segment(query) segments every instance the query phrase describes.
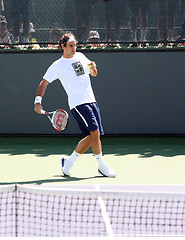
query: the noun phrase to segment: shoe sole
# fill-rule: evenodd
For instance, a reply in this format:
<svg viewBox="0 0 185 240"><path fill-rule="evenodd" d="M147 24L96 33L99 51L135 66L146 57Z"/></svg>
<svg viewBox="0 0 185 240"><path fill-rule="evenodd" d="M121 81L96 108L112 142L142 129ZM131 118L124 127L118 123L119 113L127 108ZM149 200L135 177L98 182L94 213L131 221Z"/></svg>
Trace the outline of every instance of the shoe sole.
<svg viewBox="0 0 185 240"><path fill-rule="evenodd" d="M70 175L65 174L63 170L64 164L65 159L63 158L59 161L61 161L62 169L61 167L63 175L69 177Z"/></svg>
<svg viewBox="0 0 185 240"><path fill-rule="evenodd" d="M116 175L114 176L108 176L106 175L98 169L98 172L104 176L105 177L113 177L111 178L116 177Z"/></svg>

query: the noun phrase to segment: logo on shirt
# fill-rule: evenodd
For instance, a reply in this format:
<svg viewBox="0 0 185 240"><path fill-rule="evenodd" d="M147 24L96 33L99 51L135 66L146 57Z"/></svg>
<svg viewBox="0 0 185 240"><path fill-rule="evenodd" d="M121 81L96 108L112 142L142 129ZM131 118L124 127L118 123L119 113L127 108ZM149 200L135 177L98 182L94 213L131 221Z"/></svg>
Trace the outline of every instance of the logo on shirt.
<svg viewBox="0 0 185 240"><path fill-rule="evenodd" d="M79 76L85 74L84 68L83 67L80 61L73 63L72 65L77 76Z"/></svg>

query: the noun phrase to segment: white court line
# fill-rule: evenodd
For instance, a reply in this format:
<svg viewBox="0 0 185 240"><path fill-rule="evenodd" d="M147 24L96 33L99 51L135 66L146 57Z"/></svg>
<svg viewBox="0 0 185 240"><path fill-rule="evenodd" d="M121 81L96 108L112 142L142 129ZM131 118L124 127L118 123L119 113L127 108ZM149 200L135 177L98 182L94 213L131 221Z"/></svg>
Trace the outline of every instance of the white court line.
<svg viewBox="0 0 185 240"><path fill-rule="evenodd" d="M99 205L100 203L100 208L102 213L106 228L108 235L108 237L114 237L114 235L112 227L107 213L106 208L106 207L102 198L103 197L98 197ZM96 191L100 191L99 185L95 185L95 189Z"/></svg>

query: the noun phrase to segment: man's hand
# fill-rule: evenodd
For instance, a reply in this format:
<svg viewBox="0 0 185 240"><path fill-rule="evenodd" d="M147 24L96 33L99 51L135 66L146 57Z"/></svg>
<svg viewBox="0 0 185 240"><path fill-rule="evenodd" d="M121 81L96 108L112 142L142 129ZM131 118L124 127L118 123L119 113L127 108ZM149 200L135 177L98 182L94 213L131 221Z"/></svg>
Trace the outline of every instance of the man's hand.
<svg viewBox="0 0 185 240"><path fill-rule="evenodd" d="M90 69L90 75L93 76L97 76L97 70L96 63L94 62L90 62L92 63L88 64Z"/></svg>
<svg viewBox="0 0 185 240"><path fill-rule="evenodd" d="M41 114L41 110L43 109L42 105L40 103L36 103L34 109L34 111L38 113L39 114Z"/></svg>

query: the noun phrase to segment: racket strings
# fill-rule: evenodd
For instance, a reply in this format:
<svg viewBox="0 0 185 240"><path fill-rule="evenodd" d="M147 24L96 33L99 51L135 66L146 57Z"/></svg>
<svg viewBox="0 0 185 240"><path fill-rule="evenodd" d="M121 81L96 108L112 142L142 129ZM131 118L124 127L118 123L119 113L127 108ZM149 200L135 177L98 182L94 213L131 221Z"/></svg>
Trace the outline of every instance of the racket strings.
<svg viewBox="0 0 185 240"><path fill-rule="evenodd" d="M58 129L59 130L64 130L66 128L68 121L68 115L65 111L61 110L58 110L53 114L52 121L54 128Z"/></svg>

